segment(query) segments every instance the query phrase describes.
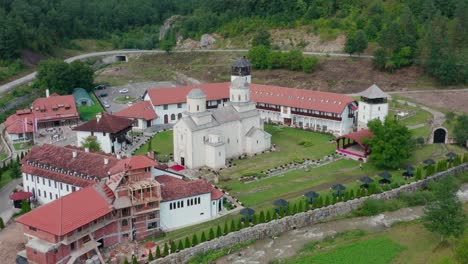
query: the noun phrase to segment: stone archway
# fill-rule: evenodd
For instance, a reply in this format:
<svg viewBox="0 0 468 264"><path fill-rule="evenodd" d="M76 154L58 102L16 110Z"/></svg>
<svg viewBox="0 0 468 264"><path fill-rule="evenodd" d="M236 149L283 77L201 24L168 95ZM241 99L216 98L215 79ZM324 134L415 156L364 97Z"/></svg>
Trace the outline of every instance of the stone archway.
<svg viewBox="0 0 468 264"><path fill-rule="evenodd" d="M447 131L445 128L441 127L438 128L436 128L433 132L433 136L432 134L434 144L439 143L445 144L447 141Z"/></svg>

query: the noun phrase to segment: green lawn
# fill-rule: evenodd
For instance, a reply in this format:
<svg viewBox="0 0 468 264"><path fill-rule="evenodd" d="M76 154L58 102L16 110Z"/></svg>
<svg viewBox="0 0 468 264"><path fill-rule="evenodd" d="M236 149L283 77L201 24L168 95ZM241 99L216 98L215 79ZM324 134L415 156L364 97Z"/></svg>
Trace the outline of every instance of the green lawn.
<svg viewBox="0 0 468 264"><path fill-rule="evenodd" d="M116 102L121 103L126 103L132 101L134 101L136 98L132 96L120 96L122 97L118 97L114 99Z"/></svg>
<svg viewBox="0 0 468 264"><path fill-rule="evenodd" d="M415 221L397 224L384 231L367 233L359 230L342 233L326 239L322 242L312 242L294 257L288 260L284 260L278 263L335 263L339 264L382 263L403 264L407 263L418 264L429 264L456 263L454 256L455 240L450 240L451 245L447 246L439 246L440 238L437 234L431 233L424 228L420 221ZM468 236L468 231L464 236Z"/></svg>
<svg viewBox="0 0 468 264"><path fill-rule="evenodd" d="M377 264L386 264L393 260L404 248L404 247L383 236L365 240L345 245L300 259L289 263L304 264L312 263L317 264L326 264L330 263L339 264L364 264L368 263Z"/></svg>
<svg viewBox="0 0 468 264"><path fill-rule="evenodd" d="M332 136L288 127L276 126L265 124L265 130L272 135L272 144L276 144L277 148L277 151L259 155L240 160L237 159L233 161L237 166L221 171L221 178L239 178L244 172L249 171L260 172L281 165L292 162L295 159L300 159L307 158L315 160L320 159L327 155L331 154L335 151L336 145L335 143L329 143L329 140L335 138ZM307 142L307 145L298 145L302 141Z"/></svg>
<svg viewBox="0 0 468 264"><path fill-rule="evenodd" d="M172 129L167 131L163 131L158 133L151 138L151 147L152 149L155 153L158 158L162 159L162 158L167 156L172 153L173 153L173 133ZM148 152L148 142L135 152L135 154L144 154Z"/></svg>
<svg viewBox="0 0 468 264"><path fill-rule="evenodd" d="M421 127L413 129L410 130L413 138L417 138L421 137L424 138L428 138L430 136L431 132L430 127L428 126L424 126L422 127Z"/></svg>
<svg viewBox="0 0 468 264"><path fill-rule="evenodd" d="M2 160L2 161L6 159L7 158L7 154L3 153L1 153L0 156L0 160Z"/></svg>
<svg viewBox="0 0 468 264"><path fill-rule="evenodd" d="M90 92L90 96L93 101L94 101L94 105L92 106L78 106L78 110L81 120L86 121L88 121L94 119L97 113L104 112L104 110L94 94L95 93Z"/></svg>
<svg viewBox="0 0 468 264"><path fill-rule="evenodd" d="M14 148L16 151L28 149L31 147L29 143L30 142L21 142L17 143L13 143Z"/></svg>

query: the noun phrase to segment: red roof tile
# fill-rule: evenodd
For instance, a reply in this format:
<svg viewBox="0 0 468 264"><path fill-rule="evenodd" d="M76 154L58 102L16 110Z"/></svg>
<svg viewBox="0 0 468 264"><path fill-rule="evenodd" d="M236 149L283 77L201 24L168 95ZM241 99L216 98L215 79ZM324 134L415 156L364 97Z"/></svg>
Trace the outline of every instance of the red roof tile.
<svg viewBox="0 0 468 264"><path fill-rule="evenodd" d="M67 95L61 96L56 94L52 94L52 95L46 98L39 98L34 101L31 105L33 111L35 116L38 120L38 122L45 122L59 120L74 119L78 119L79 115L76 107L75 102L73 95Z"/></svg>
<svg viewBox="0 0 468 264"><path fill-rule="evenodd" d="M224 195L225 194L221 191L215 188L213 188L211 192L211 200L217 200L223 197Z"/></svg>
<svg viewBox="0 0 468 264"><path fill-rule="evenodd" d="M7 132L10 134L14 134L29 133L33 132L34 126L34 114L30 112L31 113L24 113L18 114L18 110L17 113L10 116L6 119L4 124L5 124Z"/></svg>
<svg viewBox="0 0 468 264"><path fill-rule="evenodd" d="M197 85L187 86L174 87L162 88L156 88L150 89L146 92L148 93L152 103L154 106L168 104L182 103L186 102L186 97L191 90L195 88L201 89L205 94L208 100L218 100L224 98L229 98L229 87L230 83L226 82L227 83L210 83Z"/></svg>
<svg viewBox="0 0 468 264"><path fill-rule="evenodd" d="M336 140L342 139L345 138L351 139L358 143L361 147L365 148L365 144L362 143L362 139L365 138L372 138L373 134L369 129L362 129L362 130L355 132L350 133L336 138Z"/></svg>
<svg viewBox="0 0 468 264"><path fill-rule="evenodd" d="M302 89L291 88L268 85L255 84L251 84L251 100L258 103L263 103L279 105L300 108L335 113L341 113L354 99L343 94L324 92ZM193 88L200 88L205 94L208 100L217 100L229 98L229 92L230 82L225 82L221 83L213 83L179 87L171 88L155 88L147 91L153 105L173 104L186 102L186 96Z"/></svg>
<svg viewBox="0 0 468 264"><path fill-rule="evenodd" d="M301 89L280 87L268 85L252 84L251 89L251 101L265 103L305 109L341 114L343 111L354 99L343 94L325 92Z"/></svg>
<svg viewBox="0 0 468 264"><path fill-rule="evenodd" d="M86 179L71 175L65 174L34 166L29 165L27 164L23 164L21 171L28 174L38 176L56 181L61 182L82 188L89 186L95 183L95 181Z"/></svg>
<svg viewBox="0 0 468 264"><path fill-rule="evenodd" d="M133 156L125 159L119 160L117 164L111 169L111 174L125 170L134 170L157 166L159 163L155 161L144 155L136 155L138 156Z"/></svg>
<svg viewBox="0 0 468 264"><path fill-rule="evenodd" d="M24 200L28 199L32 197L32 193L30 192L18 191L16 192L15 192L10 195L10 199L14 201L23 200Z"/></svg>
<svg viewBox="0 0 468 264"><path fill-rule="evenodd" d="M104 112L98 122L96 118L78 126L73 129L75 131L87 131L98 132L115 133L132 127L133 121L127 118L116 116Z"/></svg>
<svg viewBox="0 0 468 264"><path fill-rule="evenodd" d="M151 104L149 101L142 101L135 104L116 113L114 114L117 116L129 118L142 119L148 121L156 119L158 117Z"/></svg>
<svg viewBox="0 0 468 264"><path fill-rule="evenodd" d="M72 193L38 208L24 215L17 218L16 221L22 224L33 227L52 234L60 236L64 235L101 217L102 217L111 212L110 206L106 199L96 191L94 186L91 186Z"/></svg>
<svg viewBox="0 0 468 264"><path fill-rule="evenodd" d="M34 146L28 154L23 158L22 162L23 166L29 162L34 162L56 168L79 173L100 178L106 177L108 175L108 171L117 164L119 160L113 156L103 154L99 152L89 152L83 151L77 148L61 147L49 144L45 144L41 146ZM73 152L76 151L77 155L74 159L73 157ZM105 164L105 159L108 159L108 164ZM52 169L44 169L42 170L52 171ZM28 164L34 167L38 167L32 164ZM72 177L76 177L71 175L70 175Z"/></svg>
<svg viewBox="0 0 468 264"><path fill-rule="evenodd" d="M161 189L162 197L163 201L168 201L180 199L208 193L211 193L211 197L218 198L216 200L222 197L222 195L220 196L219 190L217 190L207 182L203 180L185 181L171 176L165 175L155 177L157 178L155 180L161 184Z"/></svg>

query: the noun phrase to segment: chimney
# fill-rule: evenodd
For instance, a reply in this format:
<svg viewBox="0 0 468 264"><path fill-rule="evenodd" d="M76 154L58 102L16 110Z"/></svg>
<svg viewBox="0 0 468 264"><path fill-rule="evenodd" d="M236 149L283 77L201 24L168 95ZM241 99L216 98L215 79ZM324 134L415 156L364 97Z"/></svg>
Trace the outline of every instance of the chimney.
<svg viewBox="0 0 468 264"><path fill-rule="evenodd" d="M73 151L72 153L72 157L75 158L77 157L77 151Z"/></svg>
<svg viewBox="0 0 468 264"><path fill-rule="evenodd" d="M46 97L47 99L50 95L50 92L48 88L46 90Z"/></svg>
<svg viewBox="0 0 468 264"><path fill-rule="evenodd" d="M98 113L97 112L96 117L97 122L99 122L102 117L102 113Z"/></svg>
<svg viewBox="0 0 468 264"><path fill-rule="evenodd" d="M109 161L109 159L108 158L104 158L104 164L107 165L108 165Z"/></svg>
<svg viewBox="0 0 468 264"><path fill-rule="evenodd" d="M85 152L90 152L90 149L89 148L85 148Z"/></svg>

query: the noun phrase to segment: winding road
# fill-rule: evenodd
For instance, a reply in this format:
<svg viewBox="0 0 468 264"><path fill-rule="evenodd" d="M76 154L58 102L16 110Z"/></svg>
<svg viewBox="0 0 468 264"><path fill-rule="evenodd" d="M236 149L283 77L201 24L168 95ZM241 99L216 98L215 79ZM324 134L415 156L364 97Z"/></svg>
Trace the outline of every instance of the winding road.
<svg viewBox="0 0 468 264"><path fill-rule="evenodd" d="M87 59L89 58L102 57L116 55L146 54L159 54L164 53L167 51L159 50L113 50L109 51L96 52L78 55L64 60L65 62L70 63L74 61ZM30 82L35 79L37 72L32 73L27 75L5 84L0 86L0 95L12 89L21 85L26 84ZM364 58L366 59L373 58L373 56L367 55L353 55L342 53L311 52L303 52L304 55L326 56L337 57L343 57ZM248 49L220 49L216 50L204 49L198 50L175 50L170 52L175 53L203 52L248 52Z"/></svg>

